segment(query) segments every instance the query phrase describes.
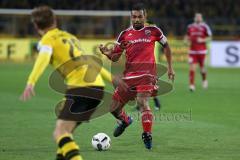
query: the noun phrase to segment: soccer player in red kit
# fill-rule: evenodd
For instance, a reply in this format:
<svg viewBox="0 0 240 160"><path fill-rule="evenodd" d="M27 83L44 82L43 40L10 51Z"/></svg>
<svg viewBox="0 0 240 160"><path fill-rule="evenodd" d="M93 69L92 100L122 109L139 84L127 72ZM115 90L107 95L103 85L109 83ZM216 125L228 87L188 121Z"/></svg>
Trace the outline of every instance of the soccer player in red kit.
<svg viewBox="0 0 240 160"><path fill-rule="evenodd" d="M194 79L195 77L196 64L199 64L202 78L202 84L203 88L207 88L208 86L208 82L206 76L207 76L207 72L204 64L207 51L207 49L206 42L211 39L212 33L209 27L206 23L203 22L202 14L200 13L196 13L194 19L194 23L188 25L187 32L187 39L190 44L189 55L190 70L189 73L189 87L190 91L194 91L195 89Z"/></svg>
<svg viewBox="0 0 240 160"><path fill-rule="evenodd" d="M125 113L123 109L124 105L130 100L134 100L136 98L137 103L140 107L141 115L142 126L143 128L142 139L147 149L152 149L152 131L153 115L151 110L149 106L149 98L155 95L158 87L156 84L157 77L156 70L156 64L154 54L154 47L156 41L162 44L167 59L168 67L168 75L169 79L174 80L174 71L172 67L172 60L171 51L166 38L158 27L154 26L146 26L145 23L146 19L144 6L140 4L136 4L131 11L131 26L125 30L121 32L117 39L116 45L112 49L102 45L99 46L101 52L114 62L118 60L125 49L126 61L125 68L122 79L125 81L126 85L117 86L113 96L113 100L111 106L112 110L111 112L114 117L118 120L118 125L114 131L114 136L117 137L121 135L124 131L132 122L132 118Z"/></svg>

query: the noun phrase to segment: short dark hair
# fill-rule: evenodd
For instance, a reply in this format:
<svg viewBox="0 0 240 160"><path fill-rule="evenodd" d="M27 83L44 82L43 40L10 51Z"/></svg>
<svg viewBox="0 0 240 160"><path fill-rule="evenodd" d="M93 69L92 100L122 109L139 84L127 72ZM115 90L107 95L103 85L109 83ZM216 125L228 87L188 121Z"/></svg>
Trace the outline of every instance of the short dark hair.
<svg viewBox="0 0 240 160"><path fill-rule="evenodd" d="M146 13L146 9L143 3L137 3L132 6L131 11L136 10L138 11L143 10L145 15Z"/></svg>
<svg viewBox="0 0 240 160"><path fill-rule="evenodd" d="M36 24L39 29L45 29L50 27L54 24L55 18L55 16L53 12L52 8L49 7L49 6L43 5L45 6L39 6L33 9L32 14L31 12L31 16L32 22Z"/></svg>
<svg viewBox="0 0 240 160"><path fill-rule="evenodd" d="M145 10L145 8L143 3L137 3L133 5L131 10Z"/></svg>

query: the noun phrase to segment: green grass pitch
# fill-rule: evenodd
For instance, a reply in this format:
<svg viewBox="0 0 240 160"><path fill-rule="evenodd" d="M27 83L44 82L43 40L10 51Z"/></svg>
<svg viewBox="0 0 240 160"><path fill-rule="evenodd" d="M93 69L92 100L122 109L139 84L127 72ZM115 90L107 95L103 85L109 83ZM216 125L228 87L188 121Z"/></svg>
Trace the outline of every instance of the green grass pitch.
<svg viewBox="0 0 240 160"><path fill-rule="evenodd" d="M188 90L188 72L186 64L177 64L175 67L176 73L175 90L168 95L160 96L162 107L160 112L154 112L156 118L154 123L153 136L153 148L150 152L144 148L141 138L142 129L135 110L131 106L127 107L127 112L134 116L135 120L132 126L128 128L124 134L118 138L112 137L112 132L115 125L115 119L109 114L105 115L81 126L75 131L75 140L80 144L81 154L85 160L121 160L222 160L240 160L240 109L239 105L240 101L240 69L208 69L209 87L208 91L201 88L200 76L197 75L197 91L191 94ZM26 103L20 102L18 99L25 85L25 82L32 66L31 64L22 64L2 63L1 61L0 68L0 160L53 160L55 156L56 145L52 139L52 132L54 128L56 118L54 114L54 106L63 96L48 88L48 79L51 69L48 69L40 80L36 87L36 97ZM111 136L112 141L110 150L102 152L94 151L91 145L91 137L98 132L104 132Z"/></svg>

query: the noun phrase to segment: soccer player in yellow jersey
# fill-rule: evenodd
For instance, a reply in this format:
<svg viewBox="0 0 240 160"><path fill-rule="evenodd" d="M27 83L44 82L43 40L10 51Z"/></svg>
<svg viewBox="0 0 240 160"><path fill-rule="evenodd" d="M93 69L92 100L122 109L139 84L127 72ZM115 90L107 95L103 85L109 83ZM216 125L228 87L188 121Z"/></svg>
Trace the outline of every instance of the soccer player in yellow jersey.
<svg viewBox="0 0 240 160"><path fill-rule="evenodd" d="M69 68L62 66L65 63L74 63L74 59L83 55L78 44L79 43L78 39L74 36L57 28L56 22L56 18L51 8L47 6L41 6L34 9L31 15L33 23L35 28L41 36L41 39L38 46L39 54L36 61L33 69L28 79L27 84L21 97L22 100L25 101L29 99L34 95L34 88L35 84L49 63L56 69L64 76L66 84L71 87L66 90L66 97L74 100L73 104L66 101L63 109L60 113L56 122L56 126L53 134L56 142L58 146L57 155L57 160L81 160L82 158L79 153L79 147L73 138L72 133L74 130L81 122L76 121L71 119L71 113L69 116L69 112L65 111L69 109L69 105L71 105L71 109L78 111L85 111L92 108L97 107L101 100L98 100L103 97L104 83L101 76L109 81L113 81L110 73L103 68L101 68L100 74L96 75L96 78L92 81L87 81L83 79L87 69L87 66L81 66L74 70L69 74L65 75L64 70L68 70ZM98 99L93 99L86 97L73 96L73 93L77 91L84 92L94 92L93 94L97 95ZM114 78L114 82L115 82L121 85L121 81L120 78ZM94 73L94 68L92 68L92 69Z"/></svg>

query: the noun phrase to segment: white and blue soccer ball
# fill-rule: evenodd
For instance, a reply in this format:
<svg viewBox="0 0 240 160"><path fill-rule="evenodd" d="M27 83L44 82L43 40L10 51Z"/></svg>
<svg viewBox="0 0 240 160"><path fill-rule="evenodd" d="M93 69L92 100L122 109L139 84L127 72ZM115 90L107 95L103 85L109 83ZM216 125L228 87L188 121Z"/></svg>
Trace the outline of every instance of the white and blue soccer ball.
<svg viewBox="0 0 240 160"><path fill-rule="evenodd" d="M103 133L97 133L97 134L93 136L92 140L92 144L93 148L99 151L101 151L108 150L110 147L111 140L109 136L107 134Z"/></svg>

